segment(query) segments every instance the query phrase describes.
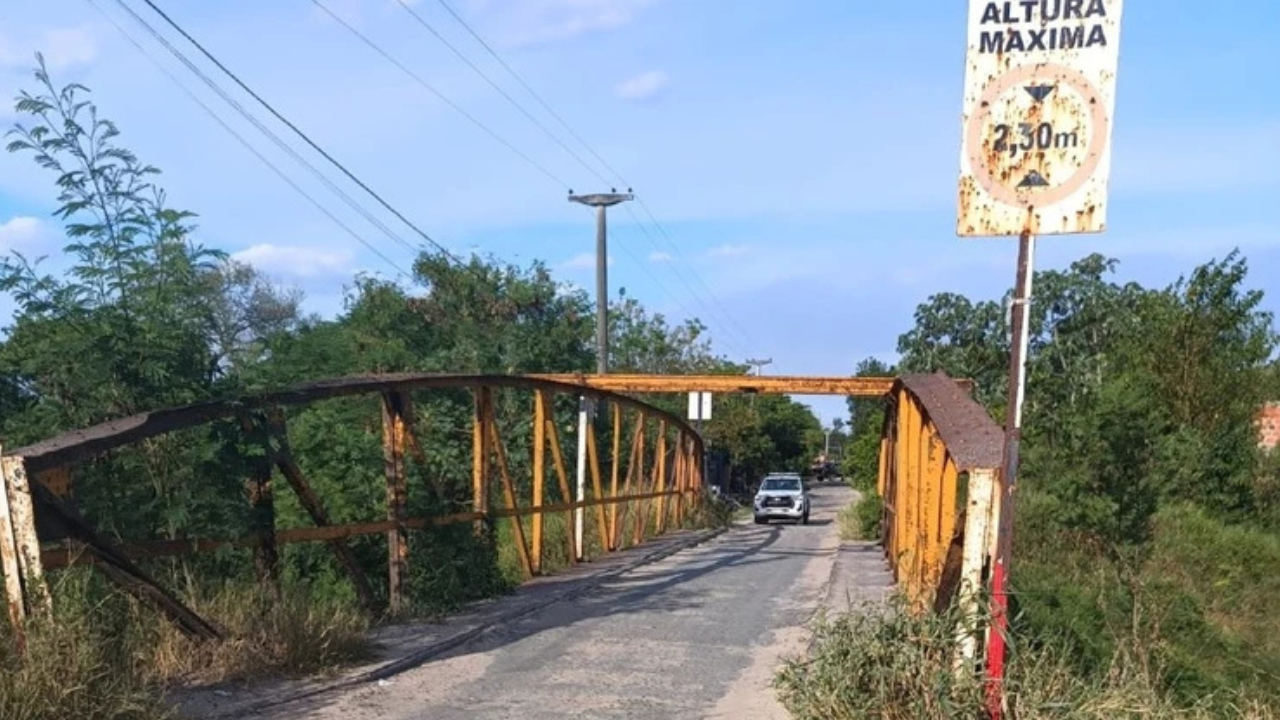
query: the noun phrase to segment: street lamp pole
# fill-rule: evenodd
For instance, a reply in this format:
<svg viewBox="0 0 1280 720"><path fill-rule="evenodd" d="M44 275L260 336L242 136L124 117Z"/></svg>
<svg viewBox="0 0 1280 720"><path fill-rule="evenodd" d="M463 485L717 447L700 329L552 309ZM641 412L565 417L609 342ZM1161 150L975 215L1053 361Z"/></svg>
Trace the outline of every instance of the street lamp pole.
<svg viewBox="0 0 1280 720"><path fill-rule="evenodd" d="M596 259L596 287L597 315L596 320L597 374L607 375L609 342L608 333L607 228L606 208L634 199L631 192L617 193L615 188L608 193L576 195L570 189L569 194L570 201L596 208L597 216ZM576 559L580 561L585 557L584 542L585 518L585 484L587 447L586 434L591 431L589 420L594 410L589 399L584 395L580 397L577 448L576 487L576 507L574 515L574 548Z"/></svg>
<svg viewBox="0 0 1280 720"><path fill-rule="evenodd" d="M597 316L596 320L597 360L597 373L604 376L608 371L608 316L607 247L607 226L606 211L608 207L635 199L632 193L619 193L615 191L607 193L576 195L570 191L569 201L597 208L596 261L596 286Z"/></svg>

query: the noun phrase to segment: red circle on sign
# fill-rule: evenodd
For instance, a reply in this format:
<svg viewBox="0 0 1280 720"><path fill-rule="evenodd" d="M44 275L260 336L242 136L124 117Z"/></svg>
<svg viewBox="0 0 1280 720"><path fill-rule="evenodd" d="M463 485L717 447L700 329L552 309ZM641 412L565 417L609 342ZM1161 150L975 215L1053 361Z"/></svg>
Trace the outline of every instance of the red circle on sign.
<svg viewBox="0 0 1280 720"><path fill-rule="evenodd" d="M966 142L969 149L969 160L976 180L994 199L1008 205L1023 207L1041 207L1059 202L1079 190L1090 178L1100 161L1107 141L1109 121L1103 99L1088 79L1074 69L1054 64L1038 64L1015 68L988 84L979 99L976 111L969 121ZM991 107L998 97L1010 90L1037 81L1051 80L1072 87L1089 106L1092 125L1089 149L1084 161L1066 181L1059 185L1033 190L1019 190L1006 185L994 176L989 160L990 154L984 144L983 126L991 114Z"/></svg>

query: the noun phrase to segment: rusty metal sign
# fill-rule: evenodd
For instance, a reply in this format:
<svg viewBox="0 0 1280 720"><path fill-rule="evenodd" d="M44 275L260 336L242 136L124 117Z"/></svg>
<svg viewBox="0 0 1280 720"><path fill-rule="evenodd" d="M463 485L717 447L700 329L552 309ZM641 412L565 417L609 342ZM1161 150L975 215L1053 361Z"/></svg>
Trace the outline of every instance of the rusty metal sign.
<svg viewBox="0 0 1280 720"><path fill-rule="evenodd" d="M1120 23L1122 0L970 0L963 113L963 129L957 231L960 237L1094 233L1105 231Z"/></svg>

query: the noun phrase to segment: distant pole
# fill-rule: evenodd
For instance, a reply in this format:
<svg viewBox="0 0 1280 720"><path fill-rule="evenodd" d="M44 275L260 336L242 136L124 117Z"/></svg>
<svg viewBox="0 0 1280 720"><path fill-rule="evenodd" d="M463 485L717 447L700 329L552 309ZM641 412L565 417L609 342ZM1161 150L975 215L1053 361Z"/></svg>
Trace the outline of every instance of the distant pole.
<svg viewBox="0 0 1280 720"><path fill-rule="evenodd" d="M745 359L746 364L755 368L757 376L762 376L762 367L773 363L772 358L766 359ZM755 393L752 393L750 400L750 405L754 410L755 400Z"/></svg>
<svg viewBox="0 0 1280 720"><path fill-rule="evenodd" d="M569 201L597 208L596 261L596 287L597 315L596 320L597 374L607 375L609 342L608 333L607 224L606 212L608 207L633 199L631 192L623 194L612 188L610 193L576 195L570 190ZM592 431L589 419L598 406L585 396L580 396L576 478L576 503L573 533L576 559L580 561L584 559L585 498L586 474L586 434Z"/></svg>
<svg viewBox="0 0 1280 720"><path fill-rule="evenodd" d="M1035 238L1029 231L1024 231L1020 238L1015 288L1011 314L1012 330L1008 403L1006 414L1004 452L1002 462L997 540L991 578L993 613L988 640L988 708L993 718L999 718L1002 710L1003 684L1005 675L1006 637L1008 622L1008 583L1013 527L1014 505L1026 384L1026 364L1029 341L1028 307L1032 292Z"/></svg>
<svg viewBox="0 0 1280 720"><path fill-rule="evenodd" d="M747 365L755 367L757 376L762 375L762 367L773 363L772 359L748 359L744 361Z"/></svg>
<svg viewBox="0 0 1280 720"><path fill-rule="evenodd" d="M607 261L607 223L606 212L608 207L634 199L632 192L618 193L614 190L609 193L575 195L570 190L569 201L597 208L596 265L597 274L596 281L597 308L596 329L597 353L597 373L603 375L608 373L608 300Z"/></svg>

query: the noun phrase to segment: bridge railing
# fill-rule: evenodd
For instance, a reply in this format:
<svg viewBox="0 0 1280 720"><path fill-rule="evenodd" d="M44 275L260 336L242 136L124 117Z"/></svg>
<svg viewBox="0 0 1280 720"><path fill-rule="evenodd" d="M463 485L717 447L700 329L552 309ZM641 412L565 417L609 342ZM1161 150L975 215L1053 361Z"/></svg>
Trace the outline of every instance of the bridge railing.
<svg viewBox="0 0 1280 720"><path fill-rule="evenodd" d="M890 389L881 443L877 489L884 503L882 539L887 559L904 594L917 609L945 607L961 590L970 598L984 587L995 541L998 496L996 481L1002 453L1002 430L961 385L940 372L932 375L910 375L899 378Z"/></svg>
<svg viewBox="0 0 1280 720"><path fill-rule="evenodd" d="M454 376L401 374L335 379L284 390L145 413L64 434L26 447L0 452L0 567L9 612L16 628L29 613L48 611L43 573L72 564L92 564L132 595L153 604L191 636L206 638L221 635L217 625L197 616L149 575L143 566L154 559L234 548L251 549L260 580L274 583L282 545L326 542L365 606L396 612L403 608L410 558L409 531L471 523L477 535L493 541L497 524L506 521L523 576L543 573L548 552L547 522L554 516L563 516L563 528L581 527L582 535L563 533L568 545L554 554L573 563L579 552L612 552L681 524L703 499L703 441L682 418L627 396L538 378L502 376ZM107 536L84 519L76 493L77 477L125 448L172 437L220 423L230 429L239 447L258 448L251 456L237 458L234 471L247 469L239 507L250 531L240 536L177 537L137 540ZM291 443L287 411L342 398L374 400L356 408L381 414L364 423L368 433L380 434L385 516L355 523L335 524ZM426 466L427 440L451 444L456 455L470 455L470 498L450 500L452 512L410 517L410 465ZM377 534L385 537L387 578L376 593L347 540ZM302 527L277 527L274 484L283 478L313 524ZM414 399L446 394L456 409L463 402L463 418L436 422L424 434ZM571 426L582 396L604 412L567 448L560 429ZM585 479L580 498L576 480L579 466ZM428 493L442 494L428 482Z"/></svg>

